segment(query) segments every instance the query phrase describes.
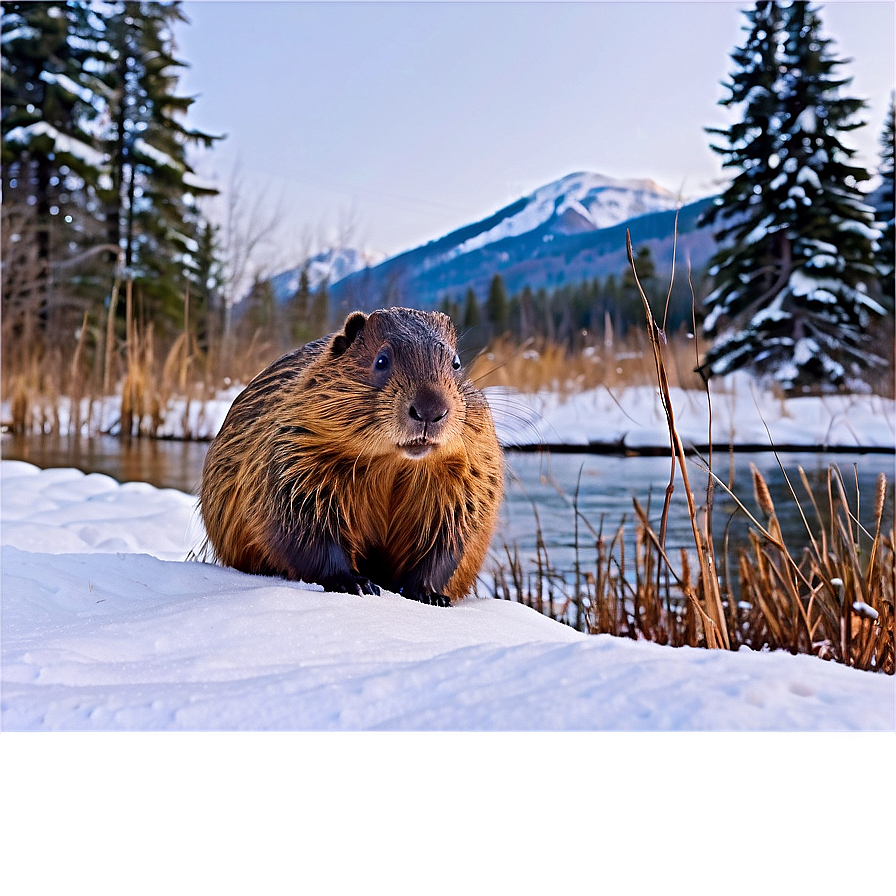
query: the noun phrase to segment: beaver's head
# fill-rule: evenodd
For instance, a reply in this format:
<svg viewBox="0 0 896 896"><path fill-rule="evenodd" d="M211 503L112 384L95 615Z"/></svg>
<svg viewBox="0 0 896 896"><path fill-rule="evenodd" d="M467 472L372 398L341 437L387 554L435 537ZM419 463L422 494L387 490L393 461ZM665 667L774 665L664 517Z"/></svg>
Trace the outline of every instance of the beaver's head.
<svg viewBox="0 0 896 896"><path fill-rule="evenodd" d="M341 332L335 334L322 358L325 364L337 365L340 382L344 377L348 401L355 419L345 422L354 430L363 429L364 451L375 454L400 453L407 458L420 459L460 438L466 413L463 391L472 387L464 381L456 344L456 332L449 318L444 314L404 308L390 308L370 313L354 312L347 317Z"/></svg>

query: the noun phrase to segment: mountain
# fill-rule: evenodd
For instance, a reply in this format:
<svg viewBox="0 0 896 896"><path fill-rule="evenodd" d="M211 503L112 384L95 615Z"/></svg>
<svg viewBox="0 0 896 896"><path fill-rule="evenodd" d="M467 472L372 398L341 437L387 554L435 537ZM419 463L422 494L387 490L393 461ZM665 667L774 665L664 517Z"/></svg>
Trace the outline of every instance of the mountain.
<svg viewBox="0 0 896 896"><path fill-rule="evenodd" d="M458 229L441 238L331 282L330 296L337 305L367 309L388 304L404 304L432 308L448 294L460 299L469 286L483 299L493 274L500 272L511 294L524 286L552 288L612 273L618 275L626 268L625 229L630 229L634 245L648 244L659 274L670 270L678 197L649 179L616 179L593 173L577 172L546 185L480 221ZM711 229L696 230L697 218L712 199L703 199L682 206L678 214L678 262L688 259L695 270L704 265L716 248Z"/></svg>
<svg viewBox="0 0 896 896"><path fill-rule="evenodd" d="M616 180L597 174L582 172L568 176L538 189L532 194L504 209L482 223L483 229L470 236L448 253L448 259L502 240L520 236L538 229L554 235L568 235L602 229L645 214L675 208L679 202L676 196L650 180Z"/></svg>
<svg viewBox="0 0 896 896"><path fill-rule="evenodd" d="M315 291L325 279L328 284L335 283L356 272L364 270L379 263L384 258L383 254L349 248L338 249L329 248L312 257L304 264L280 273L271 278L271 282L275 298L278 302L284 302L293 296L298 288L302 270L307 266L310 288Z"/></svg>

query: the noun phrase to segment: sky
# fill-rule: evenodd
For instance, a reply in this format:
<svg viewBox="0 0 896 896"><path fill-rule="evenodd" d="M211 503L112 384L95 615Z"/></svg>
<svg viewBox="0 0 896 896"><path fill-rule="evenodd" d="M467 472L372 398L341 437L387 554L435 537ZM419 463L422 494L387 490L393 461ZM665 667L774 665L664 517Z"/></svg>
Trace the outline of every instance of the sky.
<svg viewBox="0 0 896 896"><path fill-rule="evenodd" d="M744 2L288 2L203 0L183 3L189 22L176 28L178 55L186 64L178 90L196 98L187 120L195 128L227 136L209 153L194 158L198 173L225 189L238 183L244 209L254 200L259 228L269 220L278 223L266 262L275 268L299 263L306 255L334 243L391 254L414 247L484 217L550 181L581 169L621 178L646 177L690 199L715 193L724 180L719 157L710 150L705 126L728 126L734 118L719 104L731 66L730 52L744 40ZM821 18L836 57L853 60L842 71L854 79L847 92L867 100L866 127L846 136L859 161L872 170L879 161L879 140L894 80L894 3L843 0L821 4ZM222 217L227 201L221 198L212 213Z"/></svg>

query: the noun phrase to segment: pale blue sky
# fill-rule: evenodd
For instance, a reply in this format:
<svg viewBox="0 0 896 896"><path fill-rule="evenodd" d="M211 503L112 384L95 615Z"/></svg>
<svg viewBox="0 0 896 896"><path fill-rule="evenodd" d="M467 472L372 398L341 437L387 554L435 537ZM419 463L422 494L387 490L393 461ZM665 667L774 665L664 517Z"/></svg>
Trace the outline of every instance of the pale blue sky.
<svg viewBox="0 0 896 896"><path fill-rule="evenodd" d="M689 197L713 193L723 172L718 158L709 149L704 126L730 124L728 112L718 104L731 64L729 52L743 40L745 2L442 2L265 2L205 0L183 4L191 24L176 31L180 57L191 65L180 81L180 91L198 96L189 120L192 125L229 136L200 165L200 172L224 183L237 159L248 187L284 199L286 255L352 224L351 243L392 254L479 219L553 179L581 169L621 177L648 177ZM894 3L842 1L821 4L821 17L837 57L854 59L843 71L855 78L848 92L869 100L868 125L846 138L869 168L878 164L879 138L894 81Z"/></svg>

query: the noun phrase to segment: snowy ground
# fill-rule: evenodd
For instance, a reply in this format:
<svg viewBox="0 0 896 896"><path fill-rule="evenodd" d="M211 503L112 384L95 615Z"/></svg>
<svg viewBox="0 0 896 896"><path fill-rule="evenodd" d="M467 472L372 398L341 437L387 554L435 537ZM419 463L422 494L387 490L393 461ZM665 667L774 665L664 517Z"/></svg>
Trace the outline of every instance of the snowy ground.
<svg viewBox="0 0 896 896"><path fill-rule="evenodd" d="M712 435L716 444L801 446L831 448L890 448L896 447L896 402L878 396L855 394L798 397L783 400L756 388L749 375L738 373L712 382ZM615 394L604 388L588 390L564 397L554 392L526 394L495 388L484 390L492 406L501 444L518 446L535 444L608 445L634 447L667 447L669 434L655 387L629 387ZM243 387L235 385L217 398L202 402L170 401L157 435L164 437L210 439L218 431L230 406ZM710 416L705 394L674 388L671 392L677 428L685 444L705 444L708 440ZM81 418L84 431L118 432L119 400L114 397L92 404L82 401ZM59 401L59 431L68 433L70 413L65 399ZM9 419L10 410L8 401L2 407L3 420Z"/></svg>
<svg viewBox="0 0 896 896"><path fill-rule="evenodd" d="M121 485L106 476L2 461L2 726L3 730L371 730L894 730L894 679L790 654L675 649L609 637L582 636L518 604L471 598L447 610L420 605L386 593L379 597L341 595L183 559L201 538L192 496L139 483Z"/></svg>

